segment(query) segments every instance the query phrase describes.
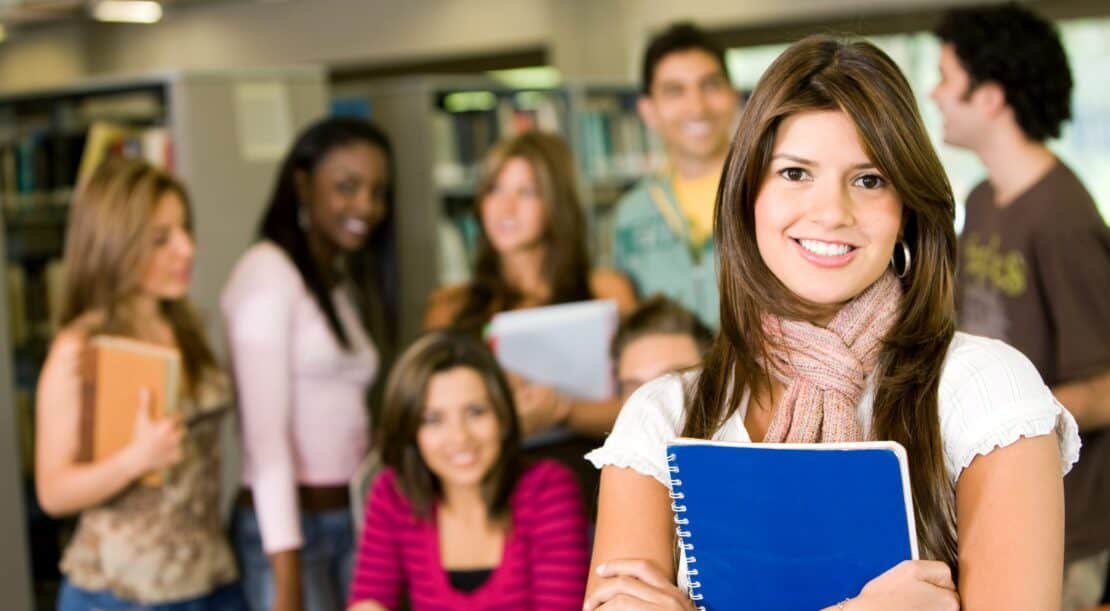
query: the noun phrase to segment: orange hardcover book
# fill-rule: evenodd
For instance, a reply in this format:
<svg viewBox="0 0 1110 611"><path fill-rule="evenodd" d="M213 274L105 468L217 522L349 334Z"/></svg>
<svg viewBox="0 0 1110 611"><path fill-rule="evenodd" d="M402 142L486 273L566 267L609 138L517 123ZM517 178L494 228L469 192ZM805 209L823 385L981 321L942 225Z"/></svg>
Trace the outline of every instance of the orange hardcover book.
<svg viewBox="0 0 1110 611"><path fill-rule="evenodd" d="M128 445L132 439L142 388L150 391L150 411L152 420L177 413L180 389L181 367L180 355L176 349L122 337L110 336L96 336L91 340L84 364L85 369L82 405L81 457L88 461L98 461L114 454ZM154 472L144 477L142 481L147 485L159 485L163 478L161 473Z"/></svg>

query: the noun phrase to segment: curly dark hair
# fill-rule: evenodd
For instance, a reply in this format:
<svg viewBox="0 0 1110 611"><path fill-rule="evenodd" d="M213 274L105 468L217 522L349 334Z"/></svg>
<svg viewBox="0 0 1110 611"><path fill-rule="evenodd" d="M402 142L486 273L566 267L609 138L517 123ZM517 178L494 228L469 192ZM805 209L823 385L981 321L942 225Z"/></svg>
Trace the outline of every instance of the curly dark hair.
<svg viewBox="0 0 1110 611"><path fill-rule="evenodd" d="M656 68L665 57L671 54L691 50L700 50L712 56L720 65L722 73L728 78L729 76L723 48L704 31L692 23L680 22L671 25L665 30L652 38L645 51L641 71L641 94L650 95Z"/></svg>
<svg viewBox="0 0 1110 611"><path fill-rule="evenodd" d="M1073 82L1066 54L1054 25L1026 8L1013 3L1001 5L955 9L946 13L934 32L944 43L951 43L962 66L969 74L971 81L968 93L981 84L994 81L1003 89L1007 102L1013 109L1017 123L1029 139L1040 142L1060 136L1062 124L1071 117L1071 92Z"/></svg>

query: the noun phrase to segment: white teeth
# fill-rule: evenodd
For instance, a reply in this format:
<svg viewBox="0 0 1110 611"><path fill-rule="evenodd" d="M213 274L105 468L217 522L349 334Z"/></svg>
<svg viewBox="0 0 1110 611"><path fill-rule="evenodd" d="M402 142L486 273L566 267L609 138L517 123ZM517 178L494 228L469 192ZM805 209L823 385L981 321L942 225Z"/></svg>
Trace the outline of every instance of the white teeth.
<svg viewBox="0 0 1110 611"><path fill-rule="evenodd" d="M830 243L821 241L806 239L797 240L806 250L819 256L832 257L841 256L848 253L852 247L846 244L838 243Z"/></svg>
<svg viewBox="0 0 1110 611"><path fill-rule="evenodd" d="M697 122L693 122L687 123L684 127L684 131L691 135L703 135L711 131L711 126L709 122L703 121L699 121Z"/></svg>
<svg viewBox="0 0 1110 611"><path fill-rule="evenodd" d="M366 234L369 228L367 223L358 219L350 218L352 219L347 219L344 225L349 232L361 235Z"/></svg>
<svg viewBox="0 0 1110 611"><path fill-rule="evenodd" d="M476 454L472 452L458 453L451 457L451 463L462 466L466 466L472 463L476 460Z"/></svg>

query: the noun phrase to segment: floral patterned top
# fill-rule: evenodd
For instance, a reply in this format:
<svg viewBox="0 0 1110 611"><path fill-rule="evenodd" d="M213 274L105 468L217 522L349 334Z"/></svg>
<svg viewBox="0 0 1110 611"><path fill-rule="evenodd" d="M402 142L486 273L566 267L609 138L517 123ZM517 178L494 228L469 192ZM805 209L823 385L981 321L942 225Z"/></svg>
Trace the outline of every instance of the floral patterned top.
<svg viewBox="0 0 1110 611"><path fill-rule="evenodd" d="M60 569L75 586L90 590L108 590L118 597L145 604L152 604L199 597L237 579L236 564L223 530L219 508L220 480L220 426L229 411L229 383L223 373L209 373L202 382L196 400L185 395L179 405L186 428L182 461L165 472L161 486L148 486L137 481L103 504L82 512L74 535L63 556Z"/></svg>

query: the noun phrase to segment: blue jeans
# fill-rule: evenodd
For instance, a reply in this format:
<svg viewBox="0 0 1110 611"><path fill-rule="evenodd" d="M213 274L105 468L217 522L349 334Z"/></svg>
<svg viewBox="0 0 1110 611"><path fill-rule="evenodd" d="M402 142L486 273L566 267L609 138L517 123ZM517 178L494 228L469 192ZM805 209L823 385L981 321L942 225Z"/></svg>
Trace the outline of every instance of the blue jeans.
<svg viewBox="0 0 1110 611"><path fill-rule="evenodd" d="M56 611L243 611L247 609L239 584L235 583L223 586L206 595L196 598L168 603L150 604L142 604L122 599L107 591L90 591L75 586L67 580L63 582L57 603Z"/></svg>
<svg viewBox="0 0 1110 611"><path fill-rule="evenodd" d="M354 536L349 509L319 512L302 512L300 520L303 539L300 557L303 611L341 611L345 609L354 557ZM235 518L234 541L240 564L244 591L251 611L268 611L272 608L275 594L272 574L268 558L262 547L257 515L253 509L239 507Z"/></svg>

